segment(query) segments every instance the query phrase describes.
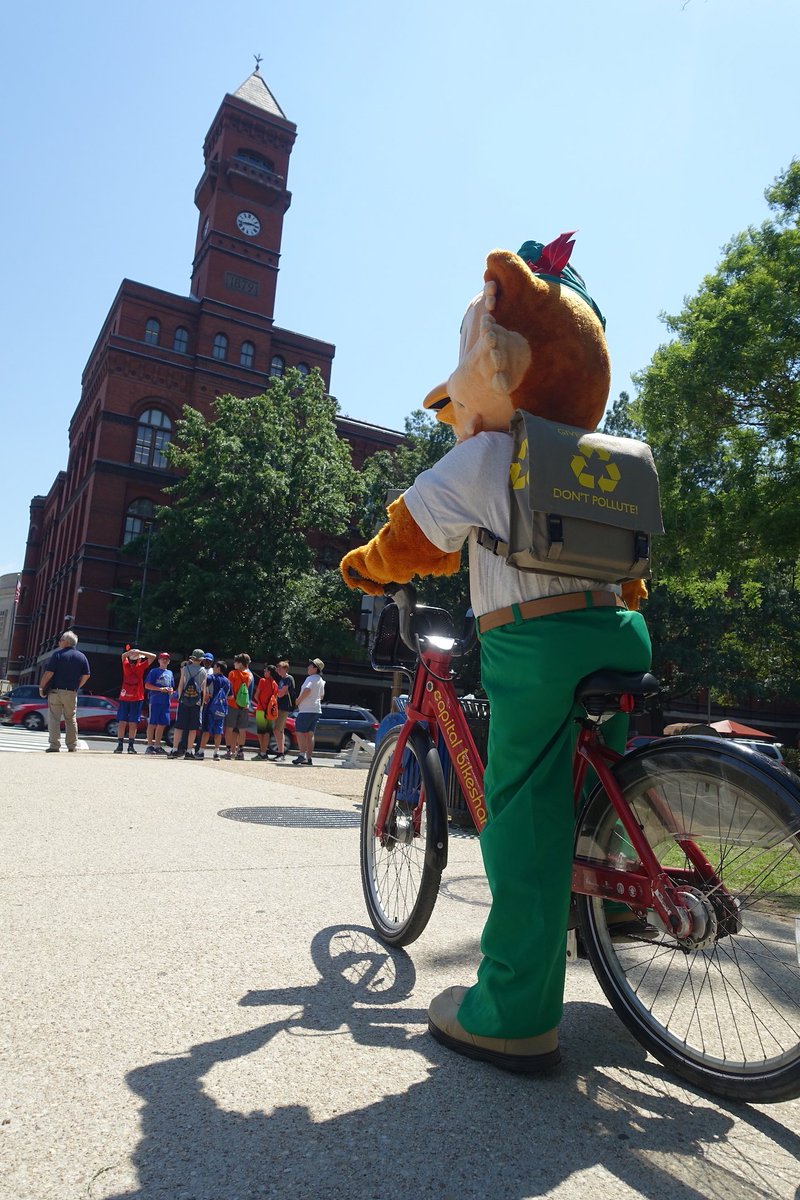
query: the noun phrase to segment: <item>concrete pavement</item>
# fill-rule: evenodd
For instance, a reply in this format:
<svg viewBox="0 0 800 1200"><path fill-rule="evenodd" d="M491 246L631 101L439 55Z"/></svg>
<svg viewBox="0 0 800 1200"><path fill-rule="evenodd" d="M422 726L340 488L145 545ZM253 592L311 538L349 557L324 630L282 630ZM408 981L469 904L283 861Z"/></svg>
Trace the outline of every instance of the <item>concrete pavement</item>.
<svg viewBox="0 0 800 1200"><path fill-rule="evenodd" d="M605 1002L586 962L569 966L561 1072L545 1081L516 1078L451 1055L424 1032L429 997L449 983L470 982L488 898L475 838L454 837L443 890L429 928L408 951L390 954L371 936L361 896L358 865L358 807L365 771L250 763L199 763L81 753L2 755L2 1038L0 1045L0 1195L3 1200L292 1200L503 1197L709 1197L795 1197L800 1179L800 1104L751 1108L715 1102L672 1079L633 1042Z"/></svg>

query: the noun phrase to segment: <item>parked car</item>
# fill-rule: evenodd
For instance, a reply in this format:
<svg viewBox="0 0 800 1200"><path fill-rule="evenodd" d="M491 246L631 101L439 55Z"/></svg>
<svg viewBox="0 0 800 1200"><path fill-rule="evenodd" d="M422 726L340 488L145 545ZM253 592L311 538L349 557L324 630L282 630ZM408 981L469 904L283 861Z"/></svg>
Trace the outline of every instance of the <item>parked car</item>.
<svg viewBox="0 0 800 1200"><path fill-rule="evenodd" d="M366 740L374 741L379 722L370 710L357 706L322 703L322 715L315 732L315 746L320 749L324 748L343 749L350 743L354 733Z"/></svg>
<svg viewBox="0 0 800 1200"><path fill-rule="evenodd" d="M106 697L90 695L78 695L76 713L79 732L89 732L104 733L116 737L117 729L117 702ZM43 730L47 727L48 711L48 704L40 698L36 702L26 701L10 706L7 715L0 714L0 720L7 724L20 726L33 731Z"/></svg>
<svg viewBox="0 0 800 1200"><path fill-rule="evenodd" d="M772 743L755 739L723 737L722 735L717 735L722 740L731 742L748 747L780 764L784 764L784 758L779 745ZM662 739L657 736L650 736L638 735L630 738L625 746L628 752ZM706 736L716 736L703 734L684 734L683 737Z"/></svg>
<svg viewBox="0 0 800 1200"><path fill-rule="evenodd" d="M647 745L654 741L662 739L654 735L634 735L627 740L626 747L626 751L629 752Z"/></svg>
<svg viewBox="0 0 800 1200"><path fill-rule="evenodd" d="M780 746L776 744L755 739L737 738L732 738L730 740L750 748L780 764L784 764L784 758Z"/></svg>
<svg viewBox="0 0 800 1200"><path fill-rule="evenodd" d="M36 701L40 700L38 685L18 685L3 694L0 698L0 721L4 720L9 710L13 705L27 700Z"/></svg>

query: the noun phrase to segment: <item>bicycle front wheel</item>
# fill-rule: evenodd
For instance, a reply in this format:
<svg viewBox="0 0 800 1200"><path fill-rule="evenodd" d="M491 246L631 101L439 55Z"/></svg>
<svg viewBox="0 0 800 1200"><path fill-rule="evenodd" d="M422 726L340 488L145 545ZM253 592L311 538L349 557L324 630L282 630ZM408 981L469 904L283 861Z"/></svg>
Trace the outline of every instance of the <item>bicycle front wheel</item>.
<svg viewBox="0 0 800 1200"><path fill-rule="evenodd" d="M444 782L439 757L428 736L420 729L413 729L405 747L396 787L390 801L383 837L379 840L375 834L376 820L384 794L389 768L402 727L390 729L377 747L366 782L361 822L361 872L363 892L371 921L383 941L395 946L405 945L415 940L425 928L433 910L447 853L447 820Z"/></svg>
<svg viewBox="0 0 800 1200"><path fill-rule="evenodd" d="M640 1043L668 1068L695 1085L727 1098L752 1102L787 1100L800 1094L800 792L790 772L765 762L755 753L711 741L683 738L651 747L621 761L614 770L623 793L664 870L686 873L672 877L696 918L695 938L681 940L662 928L653 912L643 921L620 922L601 898L580 896L576 899L586 948L597 977L612 1006ZM597 788L579 817L575 859L635 870L641 866L603 789ZM712 865L723 887L714 889L698 876L678 843L684 835L698 845Z"/></svg>

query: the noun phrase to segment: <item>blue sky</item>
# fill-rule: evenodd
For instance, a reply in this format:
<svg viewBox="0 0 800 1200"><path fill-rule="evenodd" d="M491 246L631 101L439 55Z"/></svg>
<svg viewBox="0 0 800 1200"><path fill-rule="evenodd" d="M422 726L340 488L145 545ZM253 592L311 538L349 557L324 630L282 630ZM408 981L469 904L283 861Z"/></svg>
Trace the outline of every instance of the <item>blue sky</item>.
<svg viewBox="0 0 800 1200"><path fill-rule="evenodd" d="M66 7L49 0L36 7L15 5L4 18L1 224L4 244L2 419L5 481L0 573L22 566L30 496L47 491L67 460L68 421L78 401L82 369L122 277L187 293L197 218L192 195L202 169L202 140L224 94L237 88L263 54L262 74L298 133L288 178L294 201L286 217L276 323L337 344L331 387L346 414L396 428L455 363L462 310L480 285L486 252L578 229L574 261L607 318L615 397L666 338L658 314L677 310L719 260L721 248L734 233L768 216L763 191L797 154L799 7L796 0L520 0L408 0L403 6L354 0L296 0L291 4L147 0L118 5L82 0Z"/></svg>

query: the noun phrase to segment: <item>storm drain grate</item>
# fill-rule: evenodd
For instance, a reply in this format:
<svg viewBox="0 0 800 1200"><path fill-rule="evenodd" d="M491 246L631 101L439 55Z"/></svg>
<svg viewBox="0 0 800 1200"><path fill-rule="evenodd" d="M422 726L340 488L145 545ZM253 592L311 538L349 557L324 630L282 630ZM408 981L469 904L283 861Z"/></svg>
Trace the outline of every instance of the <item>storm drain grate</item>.
<svg viewBox="0 0 800 1200"><path fill-rule="evenodd" d="M341 828L357 827L361 824L359 813L319 808L300 808L271 806L267 807L235 808L222 810L217 814L224 818L237 821L280 827Z"/></svg>

